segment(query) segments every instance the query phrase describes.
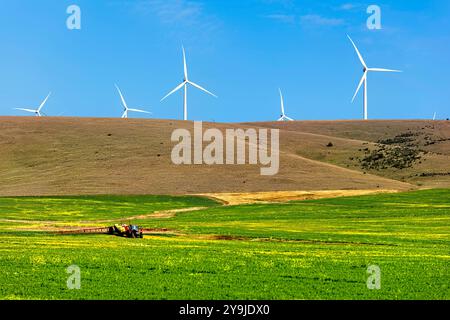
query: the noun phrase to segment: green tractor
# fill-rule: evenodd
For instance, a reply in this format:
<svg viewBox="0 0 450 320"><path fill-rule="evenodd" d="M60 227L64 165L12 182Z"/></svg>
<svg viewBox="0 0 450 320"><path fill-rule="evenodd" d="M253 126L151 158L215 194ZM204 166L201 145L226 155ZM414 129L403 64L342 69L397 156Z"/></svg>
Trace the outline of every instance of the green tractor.
<svg viewBox="0 0 450 320"><path fill-rule="evenodd" d="M110 227L109 228L109 234L114 235L131 238L143 238L143 231L141 227L135 225L115 224L114 226Z"/></svg>

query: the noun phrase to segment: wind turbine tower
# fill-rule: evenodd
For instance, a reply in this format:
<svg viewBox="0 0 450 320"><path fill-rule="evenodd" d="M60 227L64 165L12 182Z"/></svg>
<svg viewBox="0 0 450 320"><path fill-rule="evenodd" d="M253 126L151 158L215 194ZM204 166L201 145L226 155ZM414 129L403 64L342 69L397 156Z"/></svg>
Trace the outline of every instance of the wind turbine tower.
<svg viewBox="0 0 450 320"><path fill-rule="evenodd" d="M163 98L160 100L162 101L166 99L168 97L182 88L184 88L184 92L183 113L184 117L183 115L184 120L188 120L188 105L187 100L188 96L187 91L188 93L188 85L190 85L212 96L217 98L217 96L205 89L199 85L189 80L188 75L188 70L186 60L186 56L184 47L182 47L183 57L184 71L184 75L183 82L180 84Z"/></svg>
<svg viewBox="0 0 450 320"><path fill-rule="evenodd" d="M280 98L281 106L281 117L277 120L280 121L294 121L293 119L287 116L286 116L285 112L284 101L283 95L281 89L279 89Z"/></svg>
<svg viewBox="0 0 450 320"><path fill-rule="evenodd" d="M37 109L33 109L19 108L15 108L15 110L18 110L33 113L38 117L41 117L43 113L41 112L43 107L44 107L51 94L51 92L50 92Z"/></svg>
<svg viewBox="0 0 450 320"><path fill-rule="evenodd" d="M363 116L364 120L368 120L368 89L367 80L369 72L401 72L403 71L389 69L379 68L369 68L365 62L360 52L355 44L349 35L348 37L352 44L356 52L363 67L363 75L356 91L352 99L352 103L353 103L362 85L364 84L363 103Z"/></svg>
<svg viewBox="0 0 450 320"><path fill-rule="evenodd" d="M152 113L143 110L131 108L129 108L122 93L120 89L116 84L115 86L120 96L123 108L124 108L124 111L121 117L125 119L128 118L128 113L130 112L134 112L150 114Z"/></svg>

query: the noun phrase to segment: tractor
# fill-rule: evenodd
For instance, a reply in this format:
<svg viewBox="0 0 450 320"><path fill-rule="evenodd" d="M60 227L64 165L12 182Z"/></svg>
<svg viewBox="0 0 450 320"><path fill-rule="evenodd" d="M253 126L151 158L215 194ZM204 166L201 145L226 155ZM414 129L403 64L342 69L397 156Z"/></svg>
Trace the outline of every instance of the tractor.
<svg viewBox="0 0 450 320"><path fill-rule="evenodd" d="M109 234L116 235L124 237L133 238L143 238L143 231L141 227L135 225L115 224L114 226L110 227L109 228Z"/></svg>

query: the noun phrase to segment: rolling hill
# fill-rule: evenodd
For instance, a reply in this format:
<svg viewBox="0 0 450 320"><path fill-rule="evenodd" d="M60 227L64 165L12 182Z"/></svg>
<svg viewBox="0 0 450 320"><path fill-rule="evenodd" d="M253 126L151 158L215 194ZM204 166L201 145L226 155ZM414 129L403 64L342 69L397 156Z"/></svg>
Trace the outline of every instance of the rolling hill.
<svg viewBox="0 0 450 320"><path fill-rule="evenodd" d="M411 120L409 121L321 121L295 122L287 124L273 123L258 123L258 125L270 128L282 128L292 142L303 136L301 145L290 144L296 147L290 151L315 160L331 163L344 167L414 184L420 187L448 187L450 183L450 121L429 121ZM334 147L327 147L327 139L332 143Z"/></svg>
<svg viewBox="0 0 450 320"><path fill-rule="evenodd" d="M407 190L422 187L450 187L450 123L443 121L317 121L282 123L256 123L234 124L204 123L204 128L217 128L221 130L237 128L280 128L280 170L277 176L260 176L260 166L246 165L173 165L170 156L175 143L170 140L174 129L180 128L193 129L192 123L172 120L62 118L0 117L0 196L103 194L180 194L306 190L361 190L374 189Z"/></svg>

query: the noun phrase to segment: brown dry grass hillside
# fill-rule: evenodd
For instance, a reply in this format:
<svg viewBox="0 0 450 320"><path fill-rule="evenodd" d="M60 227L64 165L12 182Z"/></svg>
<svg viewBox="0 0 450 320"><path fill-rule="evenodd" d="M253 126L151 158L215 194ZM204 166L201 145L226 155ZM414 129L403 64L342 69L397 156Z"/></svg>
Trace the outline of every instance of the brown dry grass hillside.
<svg viewBox="0 0 450 320"><path fill-rule="evenodd" d="M333 164L343 167L414 184L420 187L450 187L450 121L436 121L404 120L400 121L318 121L279 123L270 122L256 124L263 127L281 129L284 136L285 145L291 152L308 158Z"/></svg>
<svg viewBox="0 0 450 320"><path fill-rule="evenodd" d="M274 176L260 176L260 166L246 165L225 165L215 166L199 165L179 166L172 164L170 155L174 144L170 139L174 128L186 128L192 130L192 122L163 120L10 117L1 117L0 125L0 195L147 194L176 194L308 190L357 190L376 189L405 190L420 186L443 187L449 186L450 128L448 122L405 121L359 122L310 122L231 124L204 124L204 128L215 127L221 129L243 127L277 127L281 129L281 150L279 174ZM387 163L380 162L376 153L386 153ZM408 165L404 168L388 167L390 163ZM366 159L373 151L375 159Z"/></svg>

